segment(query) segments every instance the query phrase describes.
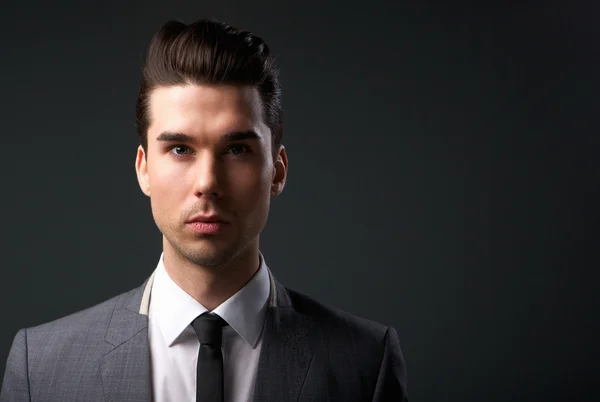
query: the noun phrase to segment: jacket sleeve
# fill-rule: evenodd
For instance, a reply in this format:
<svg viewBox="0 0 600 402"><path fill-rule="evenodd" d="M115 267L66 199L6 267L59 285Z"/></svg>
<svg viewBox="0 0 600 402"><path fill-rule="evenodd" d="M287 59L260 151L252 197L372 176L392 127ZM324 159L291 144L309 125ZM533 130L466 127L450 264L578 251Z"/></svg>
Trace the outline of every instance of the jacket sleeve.
<svg viewBox="0 0 600 402"><path fill-rule="evenodd" d="M2 387L0 391L0 402L29 402L30 400L27 353L27 338L25 329L21 329L15 336L7 361Z"/></svg>
<svg viewBox="0 0 600 402"><path fill-rule="evenodd" d="M408 402L407 387L406 368L397 333L394 328L389 327L384 338L384 350L379 372L373 397L373 402Z"/></svg>

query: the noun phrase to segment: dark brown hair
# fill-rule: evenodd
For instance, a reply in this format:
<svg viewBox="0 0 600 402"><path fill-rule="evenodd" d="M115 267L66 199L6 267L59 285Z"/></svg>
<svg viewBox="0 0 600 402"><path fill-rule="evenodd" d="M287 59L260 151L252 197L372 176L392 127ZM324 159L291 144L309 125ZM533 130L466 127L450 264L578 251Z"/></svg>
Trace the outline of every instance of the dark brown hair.
<svg viewBox="0 0 600 402"><path fill-rule="evenodd" d="M150 43L142 71L142 78L136 106L136 122L139 139L143 149L147 152L147 132L149 125L148 99L151 93L156 87L188 84L212 84L249 85L257 88L262 100L265 124L271 129L273 156L276 157L282 136L282 112L281 89L273 58L267 45L262 39L249 32L240 30L213 19L204 19L188 24L173 20L166 23L153 37Z"/></svg>

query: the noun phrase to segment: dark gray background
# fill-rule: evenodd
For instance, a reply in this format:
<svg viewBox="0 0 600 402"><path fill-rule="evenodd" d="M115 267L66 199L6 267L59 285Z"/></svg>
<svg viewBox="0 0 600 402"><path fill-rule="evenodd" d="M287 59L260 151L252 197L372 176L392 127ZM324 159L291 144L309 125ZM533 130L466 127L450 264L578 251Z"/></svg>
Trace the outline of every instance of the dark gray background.
<svg viewBox="0 0 600 402"><path fill-rule="evenodd" d="M141 61L151 35L168 19L193 20L211 15L262 36L277 55L284 89L285 142L290 160L289 181L283 196L275 200L261 248L279 280L322 301L398 328L407 364L412 401L591 401L598 376L598 287L593 270L598 266L598 136L599 6L541 2L542 6L395 5L374 1L353 5L298 2L148 1L125 2L89 1L79 3L3 0L0 15L2 250L0 371L17 329L37 325L92 305L141 284L155 267L160 253L160 236L152 219L148 201L139 190L133 166L137 140L134 124L134 109Z"/></svg>

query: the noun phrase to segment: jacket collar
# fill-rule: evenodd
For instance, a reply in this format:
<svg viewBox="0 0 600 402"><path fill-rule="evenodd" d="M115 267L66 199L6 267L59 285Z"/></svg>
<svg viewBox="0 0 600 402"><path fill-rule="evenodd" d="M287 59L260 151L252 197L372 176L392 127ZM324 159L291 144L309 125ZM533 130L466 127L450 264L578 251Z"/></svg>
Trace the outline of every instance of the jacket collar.
<svg viewBox="0 0 600 402"><path fill-rule="evenodd" d="M255 383L253 401L258 402L296 400L300 397L301 388L313 358L313 352L308 336L314 324L309 317L296 311L286 288L280 284L269 269L270 292L265 323L262 333L262 344ZM143 285L131 291L118 301L107 329L105 341L112 346L111 350L98 360L102 377L106 401L137 400L152 400L152 394L150 364L150 349L148 339L148 315L153 281L155 276L154 271Z"/></svg>

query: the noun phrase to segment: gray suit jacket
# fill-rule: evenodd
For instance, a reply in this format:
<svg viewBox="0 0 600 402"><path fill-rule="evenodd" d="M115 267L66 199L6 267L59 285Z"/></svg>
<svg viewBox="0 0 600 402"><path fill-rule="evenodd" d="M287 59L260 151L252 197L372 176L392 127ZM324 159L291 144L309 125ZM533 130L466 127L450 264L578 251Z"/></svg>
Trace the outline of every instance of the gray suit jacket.
<svg viewBox="0 0 600 402"><path fill-rule="evenodd" d="M405 367L396 331L392 328L325 306L305 295L285 288L270 274L271 292L263 336L263 342L254 391L254 402L319 401L360 402L369 401L407 401ZM148 331L148 310L153 274L142 286L90 308L37 327L22 329L17 333L10 351L0 396L0 402L137 401L152 401Z"/></svg>

